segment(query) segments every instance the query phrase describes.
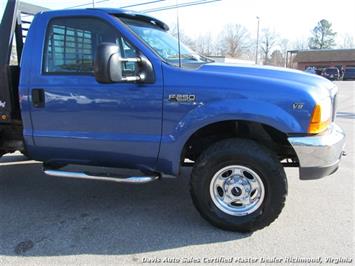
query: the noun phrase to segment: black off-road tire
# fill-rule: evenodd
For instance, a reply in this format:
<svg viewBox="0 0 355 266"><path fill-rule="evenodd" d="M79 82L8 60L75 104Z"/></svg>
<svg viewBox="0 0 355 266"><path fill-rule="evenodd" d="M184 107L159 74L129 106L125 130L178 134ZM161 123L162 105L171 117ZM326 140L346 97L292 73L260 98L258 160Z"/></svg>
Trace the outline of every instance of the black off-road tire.
<svg viewBox="0 0 355 266"><path fill-rule="evenodd" d="M197 160L193 169L190 184L190 190L193 202L202 217L214 225L225 230L241 232L252 232L270 225L277 218L284 206L287 194L287 181L285 172L280 162L274 153L263 146L251 140L235 138L223 140L212 145L203 152ZM211 197L210 190L210 184L213 177L219 170L230 165L238 165L247 167L257 173L262 181L265 189L265 196L260 207L253 212L243 216L234 216L221 211L214 203Z"/></svg>

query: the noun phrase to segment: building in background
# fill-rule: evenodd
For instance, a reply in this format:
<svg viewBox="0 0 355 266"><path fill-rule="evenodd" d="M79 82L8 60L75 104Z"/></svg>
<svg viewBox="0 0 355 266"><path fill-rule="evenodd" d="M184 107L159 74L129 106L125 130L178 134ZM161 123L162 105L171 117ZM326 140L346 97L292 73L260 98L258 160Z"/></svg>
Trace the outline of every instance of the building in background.
<svg viewBox="0 0 355 266"><path fill-rule="evenodd" d="M338 67L339 69L349 67L355 67L355 49L333 49L331 50L310 50L294 51L290 51L291 55L290 60L288 66L294 68L296 68L300 70L304 70L310 67L313 67L317 69L324 69L330 67Z"/></svg>

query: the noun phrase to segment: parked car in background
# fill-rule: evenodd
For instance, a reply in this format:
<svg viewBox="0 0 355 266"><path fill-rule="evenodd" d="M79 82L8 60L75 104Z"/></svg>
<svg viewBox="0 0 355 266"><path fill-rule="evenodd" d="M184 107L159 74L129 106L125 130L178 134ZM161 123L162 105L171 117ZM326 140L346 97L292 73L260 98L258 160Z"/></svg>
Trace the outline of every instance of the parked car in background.
<svg viewBox="0 0 355 266"><path fill-rule="evenodd" d="M347 67L344 72L343 79L344 80L355 80L355 67Z"/></svg>
<svg viewBox="0 0 355 266"><path fill-rule="evenodd" d="M314 67L307 67L305 70L305 72L312 74L318 74L316 72L316 68Z"/></svg>
<svg viewBox="0 0 355 266"><path fill-rule="evenodd" d="M330 80L339 80L340 76L340 72L338 68L336 67L331 67L324 69L322 73L322 76Z"/></svg>
<svg viewBox="0 0 355 266"><path fill-rule="evenodd" d="M317 75L322 75L322 70L317 68L316 67L315 71Z"/></svg>

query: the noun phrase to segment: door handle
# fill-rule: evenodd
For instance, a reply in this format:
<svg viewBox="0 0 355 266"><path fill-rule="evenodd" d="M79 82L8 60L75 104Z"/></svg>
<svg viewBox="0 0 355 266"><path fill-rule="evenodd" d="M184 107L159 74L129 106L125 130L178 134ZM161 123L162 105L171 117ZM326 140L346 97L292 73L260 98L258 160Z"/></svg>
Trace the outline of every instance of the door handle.
<svg viewBox="0 0 355 266"><path fill-rule="evenodd" d="M43 108L45 105L45 94L44 89L32 89L32 103L35 108Z"/></svg>

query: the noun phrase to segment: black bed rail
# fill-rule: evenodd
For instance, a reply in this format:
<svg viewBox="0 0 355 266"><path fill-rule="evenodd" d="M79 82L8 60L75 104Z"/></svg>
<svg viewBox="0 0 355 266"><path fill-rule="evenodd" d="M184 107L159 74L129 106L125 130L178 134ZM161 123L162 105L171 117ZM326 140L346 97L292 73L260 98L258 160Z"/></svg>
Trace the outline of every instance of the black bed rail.
<svg viewBox="0 0 355 266"><path fill-rule="evenodd" d="M32 21L33 16L39 12L49 10L49 9L26 3L15 0L8 0L0 25L0 104L0 124L7 123L7 124L12 122L21 120L19 105L18 91L19 75L20 71L19 66L21 58L24 42L27 35L27 32ZM13 44L15 39L16 48L17 65L10 66L11 55L14 47Z"/></svg>

